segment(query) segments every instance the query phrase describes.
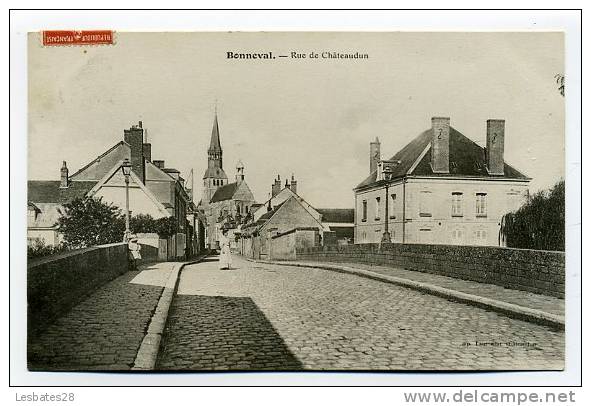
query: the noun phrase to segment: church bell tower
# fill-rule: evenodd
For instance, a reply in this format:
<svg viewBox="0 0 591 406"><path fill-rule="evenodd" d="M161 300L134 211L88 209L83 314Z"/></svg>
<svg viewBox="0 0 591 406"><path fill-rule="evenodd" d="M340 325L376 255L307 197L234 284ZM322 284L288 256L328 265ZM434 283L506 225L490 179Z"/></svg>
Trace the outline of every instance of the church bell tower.
<svg viewBox="0 0 591 406"><path fill-rule="evenodd" d="M203 177L203 194L202 203L208 205L216 190L220 187L228 183L228 179L226 174L223 169L223 152L221 147L217 112L216 110L211 136L210 143L208 150L208 166Z"/></svg>

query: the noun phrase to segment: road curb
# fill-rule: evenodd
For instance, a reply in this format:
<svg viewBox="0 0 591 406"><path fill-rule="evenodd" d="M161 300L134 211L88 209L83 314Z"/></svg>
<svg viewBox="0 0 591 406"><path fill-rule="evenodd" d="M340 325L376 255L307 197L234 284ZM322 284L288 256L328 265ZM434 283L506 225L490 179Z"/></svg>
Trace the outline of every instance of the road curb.
<svg viewBox="0 0 591 406"><path fill-rule="evenodd" d="M514 318L554 328L560 330L564 330L565 324L564 317L550 313L494 299L479 296L427 283L399 277L389 276L366 270L344 266L336 265L305 263L286 261L253 260L247 258L248 261L254 262L288 266L305 267L328 270L355 275L408 288L441 297L456 302L472 305L486 310L490 310Z"/></svg>
<svg viewBox="0 0 591 406"><path fill-rule="evenodd" d="M200 262L206 256L201 256L196 260L175 264L162 292L154 313L149 323L147 331L137 352L132 371L147 371L154 370L156 363L161 341L171 304L177 289L182 269L186 266Z"/></svg>

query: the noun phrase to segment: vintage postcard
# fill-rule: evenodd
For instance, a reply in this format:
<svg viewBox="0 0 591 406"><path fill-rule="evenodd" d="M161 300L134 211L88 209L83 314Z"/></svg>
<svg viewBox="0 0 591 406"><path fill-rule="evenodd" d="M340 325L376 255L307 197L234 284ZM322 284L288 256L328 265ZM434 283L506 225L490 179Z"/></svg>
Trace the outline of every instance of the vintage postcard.
<svg viewBox="0 0 591 406"><path fill-rule="evenodd" d="M515 371L563 370L565 366L565 55L563 32L122 32L106 29L32 32L28 33L27 336L27 368L33 371Z"/></svg>

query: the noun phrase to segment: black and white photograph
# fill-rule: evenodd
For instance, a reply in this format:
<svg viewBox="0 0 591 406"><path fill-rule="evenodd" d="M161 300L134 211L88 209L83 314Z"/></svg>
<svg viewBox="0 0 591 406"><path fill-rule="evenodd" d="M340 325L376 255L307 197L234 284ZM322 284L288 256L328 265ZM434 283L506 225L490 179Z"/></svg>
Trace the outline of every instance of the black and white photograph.
<svg viewBox="0 0 591 406"><path fill-rule="evenodd" d="M91 30L28 32L27 367L30 371L459 371L559 371L565 368L565 95L564 36L562 32L124 32Z"/></svg>

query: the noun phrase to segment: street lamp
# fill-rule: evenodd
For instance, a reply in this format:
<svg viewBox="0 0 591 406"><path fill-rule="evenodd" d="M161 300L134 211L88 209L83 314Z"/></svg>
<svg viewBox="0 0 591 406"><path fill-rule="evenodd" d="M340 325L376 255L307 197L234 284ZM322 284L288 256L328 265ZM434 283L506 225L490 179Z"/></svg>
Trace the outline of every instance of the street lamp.
<svg viewBox="0 0 591 406"><path fill-rule="evenodd" d="M125 179L125 191L126 195L125 210L125 225L124 242L128 242L129 236L131 234L130 227L130 223L129 200L129 181L132 168L131 162L126 158L121 165L121 169Z"/></svg>
<svg viewBox="0 0 591 406"><path fill-rule="evenodd" d="M391 243L391 236L389 232L389 183L392 177L393 172L395 167L398 163L398 161L381 161L383 179L385 180L385 188L386 192L385 201L385 219L384 232L382 236L381 243Z"/></svg>

